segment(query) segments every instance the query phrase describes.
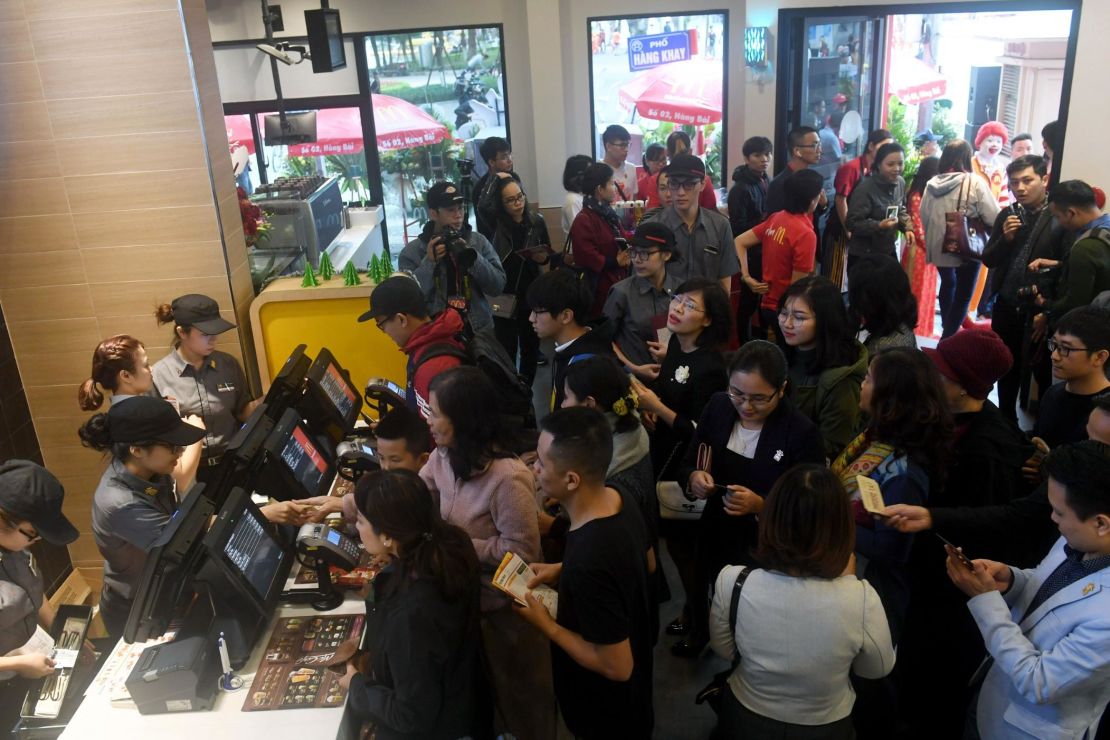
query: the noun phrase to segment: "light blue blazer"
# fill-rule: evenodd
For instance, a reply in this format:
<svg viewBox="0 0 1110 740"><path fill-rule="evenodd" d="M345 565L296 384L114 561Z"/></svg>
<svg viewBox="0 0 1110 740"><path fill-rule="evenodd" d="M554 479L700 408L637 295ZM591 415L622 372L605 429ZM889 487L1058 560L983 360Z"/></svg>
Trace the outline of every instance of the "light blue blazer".
<svg viewBox="0 0 1110 740"><path fill-rule="evenodd" d="M977 706L978 729L983 740L1081 740L1094 737L1101 713L1110 699L1110 567L1063 588L1026 616L1027 609L1042 584L1065 558L1063 537L1036 568L1025 570L1013 569L1013 585L1004 597L996 591L974 597L967 603L994 661L982 685Z"/></svg>

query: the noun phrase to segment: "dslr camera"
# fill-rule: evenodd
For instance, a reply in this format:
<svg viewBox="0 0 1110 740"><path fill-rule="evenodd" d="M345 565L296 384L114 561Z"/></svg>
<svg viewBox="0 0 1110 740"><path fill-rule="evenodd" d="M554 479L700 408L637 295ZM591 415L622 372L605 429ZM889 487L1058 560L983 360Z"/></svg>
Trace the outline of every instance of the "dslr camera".
<svg viewBox="0 0 1110 740"><path fill-rule="evenodd" d="M1055 292L1062 268L1061 266L1040 268L1033 273L1030 281L1016 290L1019 303L1025 306L1035 307L1037 296L1044 296L1047 301L1055 298Z"/></svg>
<svg viewBox="0 0 1110 740"><path fill-rule="evenodd" d="M443 240L445 248L444 257L452 259L464 271L469 269L477 259L477 252L469 247L466 236L459 230L451 227L444 227L438 234Z"/></svg>

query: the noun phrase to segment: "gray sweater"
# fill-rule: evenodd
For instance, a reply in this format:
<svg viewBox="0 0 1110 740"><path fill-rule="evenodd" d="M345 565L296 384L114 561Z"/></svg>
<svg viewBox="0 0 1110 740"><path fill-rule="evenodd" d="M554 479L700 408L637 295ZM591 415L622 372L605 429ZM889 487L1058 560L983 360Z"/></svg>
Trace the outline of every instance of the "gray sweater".
<svg viewBox="0 0 1110 740"><path fill-rule="evenodd" d="M849 715L856 697L849 681L849 671L863 678L881 678L893 669L895 655L883 607L872 585L851 575L830 579L811 577L792 577L776 571L757 569L749 576L741 592L735 635L729 628L729 609L733 585L742 566L727 566L718 574L710 618L710 645L716 653L730 660L737 646L741 661L728 680L736 699L755 713L783 722L812 725L835 722Z"/></svg>
<svg viewBox="0 0 1110 740"><path fill-rule="evenodd" d="M963 259L956 255L943 253L942 249L945 233L945 213L956 211L958 205L971 217L980 217L989 229L994 224L1000 209L986 181L973 173L952 172L939 175L928 181L921 202L920 211L925 236L927 261L939 267L957 267L963 264ZM972 178L966 204L961 202L961 189L965 178Z"/></svg>

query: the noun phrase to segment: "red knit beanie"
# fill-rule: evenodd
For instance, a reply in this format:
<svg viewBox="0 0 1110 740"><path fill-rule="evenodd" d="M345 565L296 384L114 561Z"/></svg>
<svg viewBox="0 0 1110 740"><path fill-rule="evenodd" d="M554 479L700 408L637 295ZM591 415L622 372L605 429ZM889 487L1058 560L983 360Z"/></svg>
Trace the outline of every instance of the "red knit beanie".
<svg viewBox="0 0 1110 740"><path fill-rule="evenodd" d="M988 329L966 329L940 341L935 349L925 348L925 352L933 361L940 373L963 388L973 398L985 401L996 381L1011 369L1013 361L1012 353L996 333Z"/></svg>
<svg viewBox="0 0 1110 740"><path fill-rule="evenodd" d="M990 121L985 123L979 128L975 138L975 148L978 149L984 139L990 136L997 136L1001 138L1005 146L1009 140L1009 134L1004 124L998 121Z"/></svg>

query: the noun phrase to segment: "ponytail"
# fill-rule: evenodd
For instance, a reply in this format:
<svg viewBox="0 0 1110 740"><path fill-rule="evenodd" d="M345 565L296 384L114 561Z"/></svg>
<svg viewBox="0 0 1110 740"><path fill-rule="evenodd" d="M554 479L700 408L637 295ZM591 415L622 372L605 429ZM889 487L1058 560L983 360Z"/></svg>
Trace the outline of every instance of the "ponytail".
<svg viewBox="0 0 1110 740"><path fill-rule="evenodd" d="M100 408L104 401L104 396L97 386L97 382L91 377L83 382L78 390L78 400L81 409L85 411L94 411Z"/></svg>
<svg viewBox="0 0 1110 740"><path fill-rule="evenodd" d="M101 342L94 351L90 377L83 382L78 390L78 400L81 408L86 411L94 411L100 408L104 401L104 395L100 387L114 392L118 389L119 373L125 371L136 372L138 362L138 352L143 346L140 341L130 335L117 335Z"/></svg>
<svg viewBox="0 0 1110 740"><path fill-rule="evenodd" d="M568 365L564 383L578 399L593 398L600 411L616 416L615 432L623 433L635 430L641 424L636 410L638 406L638 398L632 391L629 376L615 360L606 356L594 356Z"/></svg>
<svg viewBox="0 0 1110 740"><path fill-rule="evenodd" d="M354 494L356 507L378 535L388 536L397 543L401 571L406 577L400 579L402 586L411 577L434 580L443 596L450 601L466 597L472 593L477 582L478 564L477 556L470 538L463 530L444 521L436 504L422 479L412 471L395 469L374 471L359 478Z"/></svg>
<svg viewBox="0 0 1110 740"><path fill-rule="evenodd" d="M154 313L158 325L173 323L174 327L172 345L175 349L179 347L181 343L181 339L177 332L177 326L172 305L167 303L157 304Z"/></svg>
<svg viewBox="0 0 1110 740"><path fill-rule="evenodd" d="M77 431L83 446L101 452L108 452L113 448L109 430L107 413L97 413L90 417Z"/></svg>

